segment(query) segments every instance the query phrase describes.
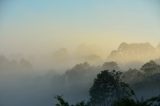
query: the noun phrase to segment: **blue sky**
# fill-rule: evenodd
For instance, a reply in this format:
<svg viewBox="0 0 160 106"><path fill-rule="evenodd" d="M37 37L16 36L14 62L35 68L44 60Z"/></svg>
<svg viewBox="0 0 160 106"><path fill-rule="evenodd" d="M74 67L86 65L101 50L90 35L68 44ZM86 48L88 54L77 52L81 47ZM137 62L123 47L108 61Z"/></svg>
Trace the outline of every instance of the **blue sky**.
<svg viewBox="0 0 160 106"><path fill-rule="evenodd" d="M51 50L52 48L61 47L65 46L69 48L69 47L76 46L82 43L96 44L105 48L113 49L121 42L150 42L154 44L159 43L160 35L160 23L159 4L158 0L11 0L6 1L2 2L0 24L1 29L0 35L0 39L1 51L7 50L8 52L13 51L22 52L26 50L31 51L36 48L36 49L44 51Z"/></svg>
<svg viewBox="0 0 160 106"><path fill-rule="evenodd" d="M45 21L52 21L50 22L60 21L64 22L68 21L72 21L76 22L77 21L81 22L81 21L85 22L90 21L93 23L92 21L98 22L107 21L109 22L110 20L106 18L113 18L113 20L117 21L121 20L123 23L124 21L125 20L121 18L126 18L125 21L129 22L130 21L134 23L134 21L144 21L141 19L154 22L158 20L153 20L154 16L158 15L158 11L156 11L156 2L152 2L149 0L134 0L130 1L126 0L99 0L101 1L93 0L59 0L61 1L55 0L13 0L11 1L6 2L2 3L4 4L2 11L2 14L5 22L10 22L14 21L15 23L20 22L18 23L22 23L25 21L33 21L37 19L38 18L42 18L45 14L46 18ZM137 17L140 19L135 19ZM120 17L115 17L118 16Z"/></svg>

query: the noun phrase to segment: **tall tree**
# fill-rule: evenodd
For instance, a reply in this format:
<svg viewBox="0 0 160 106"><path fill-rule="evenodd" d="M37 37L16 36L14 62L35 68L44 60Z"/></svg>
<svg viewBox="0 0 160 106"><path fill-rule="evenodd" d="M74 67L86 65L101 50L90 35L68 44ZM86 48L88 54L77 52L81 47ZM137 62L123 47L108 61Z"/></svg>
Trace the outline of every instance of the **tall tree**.
<svg viewBox="0 0 160 106"><path fill-rule="evenodd" d="M108 106L112 105L115 101L117 101L122 98L127 97L134 95L134 93L126 83L122 82L120 78L121 74L121 72L112 71L104 70L106 71L102 71L99 75L98 73L96 80L95 78L94 83L92 87L91 87L89 92L91 97L90 104L91 102L92 106Z"/></svg>

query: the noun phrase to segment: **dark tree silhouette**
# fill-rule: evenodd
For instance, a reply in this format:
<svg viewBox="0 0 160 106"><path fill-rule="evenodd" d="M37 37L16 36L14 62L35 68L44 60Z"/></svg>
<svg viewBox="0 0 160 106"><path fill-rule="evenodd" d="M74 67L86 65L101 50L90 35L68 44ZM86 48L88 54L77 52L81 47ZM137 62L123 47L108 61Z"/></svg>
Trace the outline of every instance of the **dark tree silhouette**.
<svg viewBox="0 0 160 106"><path fill-rule="evenodd" d="M65 101L62 97L63 96L56 96L55 99L57 99L58 103L57 102L56 106L69 106L69 103Z"/></svg>
<svg viewBox="0 0 160 106"><path fill-rule="evenodd" d="M130 88L127 83L122 82L120 78L121 74L121 72L112 71L104 70L106 71L102 71L99 75L98 73L96 80L95 78L94 83L92 87L91 87L89 92L91 97L90 104L94 106L109 106L113 104L113 102L117 101L125 97L129 97L133 95L135 95L133 90L131 89Z"/></svg>
<svg viewBox="0 0 160 106"><path fill-rule="evenodd" d="M111 62L104 62L104 64L102 66L103 69L112 70L120 70L120 69L117 63L113 61Z"/></svg>
<svg viewBox="0 0 160 106"><path fill-rule="evenodd" d="M57 96L56 98L58 102L56 105L57 106L160 106L160 96L149 98L151 99L143 100L138 100L134 92L127 83L123 82L121 78L123 78L122 75L122 73L118 71L111 71L105 70L100 73L99 73L94 81L93 85L92 86L89 91L90 96L90 100L87 103L83 101L78 103L74 105L71 105L67 102L60 96ZM142 66L141 70L142 70L147 73L152 73L152 71L159 71L160 67L160 66L155 63L154 61L150 61ZM142 73L138 73L138 71L136 70L130 70L129 72L124 75L128 76L126 75L131 76L135 74L137 76L142 75Z"/></svg>
<svg viewBox="0 0 160 106"><path fill-rule="evenodd" d="M144 72L149 74L150 75L155 73L160 72L160 65L156 64L155 62L151 60L151 61L148 62L141 67L141 70L144 71Z"/></svg>
<svg viewBox="0 0 160 106"><path fill-rule="evenodd" d="M143 100L139 101L129 98L124 98L120 100L115 102L113 105L114 106L160 106L160 96L156 96L158 97L153 97L144 101Z"/></svg>
<svg viewBox="0 0 160 106"><path fill-rule="evenodd" d="M133 99L128 98L124 98L120 100L115 102L114 104L113 102L113 106L151 106L149 105L148 105L144 102L138 102Z"/></svg>
<svg viewBox="0 0 160 106"><path fill-rule="evenodd" d="M59 102L55 105L58 106L89 106L89 104L84 102L85 101L82 101L74 105L69 105L69 103L68 102L64 100L62 96L56 96L55 99Z"/></svg>

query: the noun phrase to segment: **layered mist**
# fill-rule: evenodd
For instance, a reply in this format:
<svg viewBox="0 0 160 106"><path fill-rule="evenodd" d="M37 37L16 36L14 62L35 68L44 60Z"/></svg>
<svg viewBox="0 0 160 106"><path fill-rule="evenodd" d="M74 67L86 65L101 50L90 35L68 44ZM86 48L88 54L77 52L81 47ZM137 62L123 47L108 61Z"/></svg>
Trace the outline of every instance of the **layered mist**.
<svg viewBox="0 0 160 106"><path fill-rule="evenodd" d="M106 97L109 104L111 98L108 99L108 95L112 96L116 94L113 100L122 99L117 96L121 90L127 86L132 88L135 92L137 101L131 100L131 102L140 103L139 101L143 102L147 99L155 96L160 95L160 46L159 42L160 36L160 0L0 0L0 106L55 106L55 104L59 102L57 97L60 97L70 103L67 104L77 104L80 102L88 105L92 100L92 93L95 97L99 94L100 100L104 99L106 103ZM109 90L107 96L102 96L107 92L95 93L94 87L91 95L90 89L94 84L96 77L99 82L96 85L96 91L98 87L103 88L97 91ZM123 86L122 88L113 90L110 85L111 81L115 89L116 87ZM98 75L102 74L102 79L99 81ZM104 81L102 86L99 84ZM122 93L124 98L126 94ZM114 84L117 80L118 84ZM97 98L94 98L96 102Z"/></svg>
<svg viewBox="0 0 160 106"><path fill-rule="evenodd" d="M0 104L3 106L54 106L55 102L54 96L58 95L62 95L69 101L73 103L83 100L89 99L88 91L93 83L94 79L98 73L103 70L115 70L123 72L123 80L131 85L135 90L140 99L142 94L146 98L156 95L160 92L159 76L160 72L159 59L160 55L160 51L159 47L155 47L148 43L131 43L133 44L121 43L117 50L111 52L108 56L97 48L82 45L73 50L65 48L58 49L51 53L47 55L41 55L33 56L35 55L29 57L25 56L14 57L1 54L0 59ZM148 68L145 67L149 67L149 72L145 72ZM153 59L155 61L149 61Z"/></svg>

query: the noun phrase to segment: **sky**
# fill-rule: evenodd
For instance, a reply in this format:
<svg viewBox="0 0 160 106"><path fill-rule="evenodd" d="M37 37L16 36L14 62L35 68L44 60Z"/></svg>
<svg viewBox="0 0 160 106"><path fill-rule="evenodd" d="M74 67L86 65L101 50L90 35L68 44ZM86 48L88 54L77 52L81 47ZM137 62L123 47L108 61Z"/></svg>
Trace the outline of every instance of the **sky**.
<svg viewBox="0 0 160 106"><path fill-rule="evenodd" d="M66 85L58 81L63 81L54 73L63 73L69 70L75 65L86 61L91 63L91 68L92 70L92 65L101 66L107 59L108 54L113 50L117 50L117 48L122 42L133 43L149 42L155 46L160 42L160 0L0 0L0 86L1 84L0 93L0 104L15 106L33 106L27 104L34 104L40 103L42 105L53 101L53 94L57 94L58 89L61 88L65 95L69 93L70 88L65 88ZM129 55L124 55L126 58L120 57L125 60L130 59L138 59L134 58L136 51ZM146 52L140 50L141 55L135 56L141 59L148 56ZM125 63L125 68L131 66ZM73 93L68 94L71 96L78 93ZM137 67L133 62L132 67ZM62 87L57 85L62 84ZM3 57L4 54L7 58Z"/></svg>
<svg viewBox="0 0 160 106"><path fill-rule="evenodd" d="M160 2L157 0L5 0L0 3L0 39L0 52L8 54L14 53L27 54L32 54L50 52L58 48L74 48L81 44L86 44L95 45L103 49L107 52L112 50L116 48L121 42L129 42L127 43L136 42L149 42L156 46L160 41L160 15L159 10Z"/></svg>

